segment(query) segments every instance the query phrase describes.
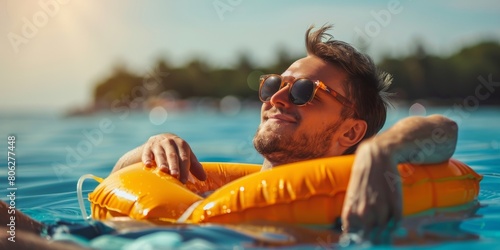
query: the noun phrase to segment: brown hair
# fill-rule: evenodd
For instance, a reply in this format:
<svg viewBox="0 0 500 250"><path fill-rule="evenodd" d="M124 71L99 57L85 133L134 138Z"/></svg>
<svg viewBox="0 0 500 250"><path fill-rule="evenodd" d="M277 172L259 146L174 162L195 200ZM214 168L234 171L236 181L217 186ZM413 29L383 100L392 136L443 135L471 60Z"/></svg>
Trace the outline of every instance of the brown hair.
<svg viewBox="0 0 500 250"><path fill-rule="evenodd" d="M342 41L334 40L332 35L325 33L333 27L330 25L325 25L312 33L312 26L306 31L306 46L308 54L316 56L327 62L340 67L344 69L348 75L348 78L342 87L346 93L347 98L354 104L355 111L344 107L341 114L342 120L350 117L366 121L367 125L367 130L363 140L376 134L382 128L385 123L388 103L386 90L390 85L392 81L392 76L384 72L379 72L370 57L358 51L351 45ZM354 145L345 151L344 154L353 153L356 149L358 145Z"/></svg>

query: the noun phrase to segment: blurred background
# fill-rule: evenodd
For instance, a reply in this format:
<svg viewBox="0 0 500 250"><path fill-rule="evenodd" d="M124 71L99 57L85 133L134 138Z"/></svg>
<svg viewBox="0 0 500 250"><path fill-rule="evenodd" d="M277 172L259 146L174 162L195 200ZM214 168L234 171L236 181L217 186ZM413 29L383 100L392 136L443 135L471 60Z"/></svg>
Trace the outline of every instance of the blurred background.
<svg viewBox="0 0 500 250"><path fill-rule="evenodd" d="M257 96L259 74L281 73L296 59L305 56L304 36L308 27L334 24L332 34L337 39L347 42L371 56L380 68L395 76L392 87L394 107L389 109L385 129L408 115L444 114L459 123L459 141L453 157L466 163L484 176L479 199L484 206L475 219L468 220L460 226L498 245L500 200L498 167L500 163L500 42L500 2L496 0L447 0L425 1L397 0L348 1L332 0L299 1L293 0L149 0L141 1L119 0L0 0L0 138L0 190L6 190L9 178L15 175L16 207L38 220L49 223L59 220L83 222L76 198L75 185L79 177L89 173L103 177L107 176L116 162L123 154L146 141L150 136L167 132L175 133L187 141L200 161L214 161L262 163L262 157L254 149L252 139L260 120L260 103ZM94 189L97 184L90 181L84 185L84 195ZM14 173L6 170L15 159L17 165ZM439 225L437 231L450 227Z"/></svg>
<svg viewBox="0 0 500 250"><path fill-rule="evenodd" d="M350 43L373 58L382 70L392 73L395 81L390 91L396 93L393 99L423 105L448 105L461 102L469 96L481 95L480 105L500 104L500 91L495 91L494 81L500 82L500 2L492 0L444 0L428 2L403 0L351 1L271 1L224 0L142 1L119 0L97 1L65 0L42 0L36 1L0 0L0 33L4 35L0 42L0 80L2 87L0 94L0 110L7 112L47 112L65 115L91 114L99 111L148 110L159 107L154 111L160 114L166 110L189 109L195 103L207 106L230 107L235 104L246 105L257 101L258 75L265 73L280 73L296 59L305 55L304 36L306 29L311 25L318 27L328 23L335 26L332 32L335 38ZM490 82L489 86L476 91L483 81Z"/></svg>

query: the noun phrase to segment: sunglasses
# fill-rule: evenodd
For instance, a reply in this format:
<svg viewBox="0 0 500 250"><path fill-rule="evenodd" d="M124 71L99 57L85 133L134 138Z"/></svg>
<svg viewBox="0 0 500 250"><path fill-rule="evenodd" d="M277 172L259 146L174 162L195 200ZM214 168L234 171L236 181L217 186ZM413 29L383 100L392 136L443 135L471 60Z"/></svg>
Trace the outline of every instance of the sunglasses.
<svg viewBox="0 0 500 250"><path fill-rule="evenodd" d="M259 98L262 102L266 102L270 101L271 97L284 87L289 83L289 98L290 102L298 106L302 106L312 101L318 89L321 89L333 96L339 103L349 108L354 109L354 105L345 97L327 86L322 82L318 80L314 81L306 78L299 78L287 77L288 81L284 79L281 75L270 74L260 76Z"/></svg>

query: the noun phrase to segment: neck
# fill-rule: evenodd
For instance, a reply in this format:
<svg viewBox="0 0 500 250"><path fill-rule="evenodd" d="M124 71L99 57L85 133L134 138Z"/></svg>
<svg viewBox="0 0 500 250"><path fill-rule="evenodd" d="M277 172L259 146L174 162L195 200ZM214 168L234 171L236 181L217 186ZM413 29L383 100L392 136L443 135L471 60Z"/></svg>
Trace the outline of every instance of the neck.
<svg viewBox="0 0 500 250"><path fill-rule="evenodd" d="M308 160L316 158L329 157L338 156L343 155L343 153L347 148L342 147L338 147L332 150L331 150L323 155L316 157L312 158L298 159L286 158L286 161L272 161L265 157L262 166L261 171L268 170L278 166L290 163L292 163L300 161Z"/></svg>
<svg viewBox="0 0 500 250"><path fill-rule="evenodd" d="M275 165L270 162L269 160L265 159L264 160L264 161L262 165L261 171L272 169Z"/></svg>
<svg viewBox="0 0 500 250"><path fill-rule="evenodd" d="M273 162L268 159L264 159L264 161L262 165L261 171L268 170L269 170L275 167L286 164L296 162L301 160L289 161L291 160L284 162Z"/></svg>

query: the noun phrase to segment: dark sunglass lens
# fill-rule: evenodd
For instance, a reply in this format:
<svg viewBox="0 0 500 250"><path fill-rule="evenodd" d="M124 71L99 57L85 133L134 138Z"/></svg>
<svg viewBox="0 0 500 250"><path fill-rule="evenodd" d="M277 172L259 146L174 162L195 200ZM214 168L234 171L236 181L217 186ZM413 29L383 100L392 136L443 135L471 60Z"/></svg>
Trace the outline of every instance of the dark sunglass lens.
<svg viewBox="0 0 500 250"><path fill-rule="evenodd" d="M260 94L260 99L263 101L269 101L272 96L277 92L279 91L281 84L281 78L277 76L271 76L264 80L264 81L262 85L261 86L259 94Z"/></svg>
<svg viewBox="0 0 500 250"><path fill-rule="evenodd" d="M306 103L312 99L314 91L314 84L311 80L303 79L298 79L293 85L291 90L290 91L290 101L294 104L298 105L302 105Z"/></svg>

